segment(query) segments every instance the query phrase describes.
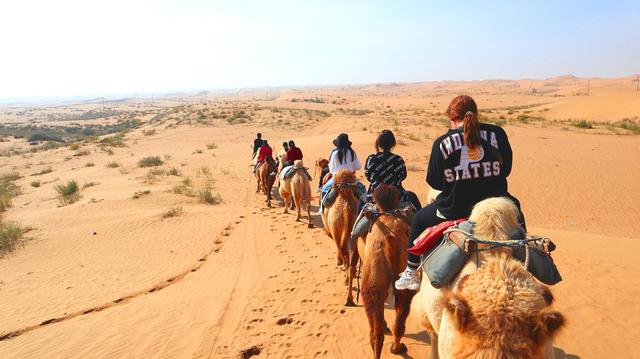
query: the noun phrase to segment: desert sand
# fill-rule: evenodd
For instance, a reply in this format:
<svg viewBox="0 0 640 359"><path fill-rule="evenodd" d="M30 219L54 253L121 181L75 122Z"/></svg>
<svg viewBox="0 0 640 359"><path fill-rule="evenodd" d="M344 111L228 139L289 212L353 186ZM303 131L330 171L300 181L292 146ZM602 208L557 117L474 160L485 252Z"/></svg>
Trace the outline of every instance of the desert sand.
<svg viewBox="0 0 640 359"><path fill-rule="evenodd" d="M557 358L634 358L640 350L640 236L640 180L640 136L616 123L639 120L640 96L630 78L590 80L589 96L583 93L585 80L567 76L545 80L454 82L345 86L248 91L229 94L188 96L180 105L173 101L107 103L109 107L125 112L139 110L140 126L124 136L125 147L111 147L112 155L97 142L81 142L82 155L66 147L0 158L0 173L19 172L22 177L14 182L23 189L2 219L33 227L16 249L0 259L0 358L121 358L141 357L270 358L369 358L368 323L362 307L344 307L344 273L335 264L335 245L323 232L320 217L312 216L313 229L283 213L278 200L271 209L255 191L255 180L249 169L251 141L259 130L277 152L283 140L294 139L304 152L306 166L329 154L333 137L347 131L361 160L371 153L377 131L389 127L401 141L395 151L405 158L410 170L405 186L424 200L429 189L424 180L431 141L447 130L442 114L451 98L463 92L475 97L486 122L500 122L508 134L515 154L509 190L521 200L530 232L547 235L559 246L553 255L564 280L552 288L558 308L569 321L555 343ZM4 123L37 123L55 126L60 122L38 114L96 109L102 104L77 104L59 108L35 108L25 117L9 106L0 111ZM425 330L410 316L406 339L408 358L427 358L431 346ZM72 179L87 186L76 203L60 207L54 186ZM223 201L211 206L176 190L188 176L193 193L208 186ZM141 157L160 155L163 169L177 168L177 175L149 174L149 169L136 166ZM24 139L7 138L0 150L30 148ZM242 121L226 120L242 109L250 118ZM162 214L177 206L183 211L169 218ZM388 350L391 340L386 336L384 357L395 358ZM574 120L586 120L592 129L574 125ZM48 166L52 172L32 176ZM150 191L133 200L134 192ZM42 181L39 187L29 185L34 180ZM394 318L389 305L386 319ZM120 167L106 167L116 161Z"/></svg>

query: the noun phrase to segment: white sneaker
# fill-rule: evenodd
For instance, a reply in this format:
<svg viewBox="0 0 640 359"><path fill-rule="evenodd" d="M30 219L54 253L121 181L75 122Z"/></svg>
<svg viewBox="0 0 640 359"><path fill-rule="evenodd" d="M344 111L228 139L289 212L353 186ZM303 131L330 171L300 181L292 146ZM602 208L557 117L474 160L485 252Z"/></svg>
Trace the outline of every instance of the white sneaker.
<svg viewBox="0 0 640 359"><path fill-rule="evenodd" d="M401 273L399 279L395 283L395 288L399 290L403 290L408 289L414 291L418 291L420 287L420 278L417 270L412 269L407 267L405 271Z"/></svg>

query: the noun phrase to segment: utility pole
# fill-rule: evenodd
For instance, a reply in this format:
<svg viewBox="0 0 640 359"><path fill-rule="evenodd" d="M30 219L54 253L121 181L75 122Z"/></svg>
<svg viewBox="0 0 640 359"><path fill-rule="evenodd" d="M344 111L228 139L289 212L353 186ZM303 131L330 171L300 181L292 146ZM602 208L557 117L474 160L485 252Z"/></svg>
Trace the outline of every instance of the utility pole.
<svg viewBox="0 0 640 359"><path fill-rule="evenodd" d="M636 82L636 92L640 92L640 74L637 74L637 76L635 80L632 80Z"/></svg>
<svg viewBox="0 0 640 359"><path fill-rule="evenodd" d="M590 80L587 80L587 96L589 96L590 92Z"/></svg>

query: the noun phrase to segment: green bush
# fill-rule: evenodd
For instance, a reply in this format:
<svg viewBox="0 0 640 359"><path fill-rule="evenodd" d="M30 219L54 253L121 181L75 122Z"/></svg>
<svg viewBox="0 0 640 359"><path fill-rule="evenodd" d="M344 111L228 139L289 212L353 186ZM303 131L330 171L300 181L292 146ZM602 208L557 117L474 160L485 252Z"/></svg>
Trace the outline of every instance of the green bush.
<svg viewBox="0 0 640 359"><path fill-rule="evenodd" d="M7 222L5 223L0 223L0 256L12 251L13 251L20 242L20 239L23 238L24 234L32 228L27 227L23 227L15 222Z"/></svg>
<svg viewBox="0 0 640 359"><path fill-rule="evenodd" d="M182 207L173 207L169 209L162 213L162 217L165 218L175 217L179 216L183 214L183 210Z"/></svg>
<svg viewBox="0 0 640 359"><path fill-rule="evenodd" d="M136 191L132 197L134 199L138 199L142 197L143 196L148 195L150 194L150 190L146 190L142 191Z"/></svg>
<svg viewBox="0 0 640 359"><path fill-rule="evenodd" d="M203 203L212 205L216 205L222 202L220 195L216 193L212 193L210 189L206 188L204 189L203 189L198 192L198 196L199 200Z"/></svg>
<svg viewBox="0 0 640 359"><path fill-rule="evenodd" d="M158 156L148 156L143 158L138 161L138 166L141 167L148 167L159 166L163 164L164 163L160 157Z"/></svg>
<svg viewBox="0 0 640 359"><path fill-rule="evenodd" d="M80 188L78 184L75 180L71 180L64 184L59 184L55 186L55 189L59 196L58 195L60 205L62 206L74 203L80 199Z"/></svg>
<svg viewBox="0 0 640 359"><path fill-rule="evenodd" d="M583 119L584 120L577 120L573 122L573 125L576 127L586 129L593 129L593 126L591 122Z"/></svg>

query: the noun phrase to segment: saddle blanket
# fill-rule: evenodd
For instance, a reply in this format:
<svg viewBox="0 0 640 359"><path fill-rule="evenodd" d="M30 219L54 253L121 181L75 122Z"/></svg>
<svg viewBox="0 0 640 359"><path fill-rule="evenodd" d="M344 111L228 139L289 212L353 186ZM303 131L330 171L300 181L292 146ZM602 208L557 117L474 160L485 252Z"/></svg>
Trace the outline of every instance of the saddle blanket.
<svg viewBox="0 0 640 359"><path fill-rule="evenodd" d="M283 180L292 177L299 168L295 168L294 166L288 166L283 168L280 172L280 179ZM308 170L306 167L302 167L302 169L309 180L312 180L311 176L309 175Z"/></svg>

